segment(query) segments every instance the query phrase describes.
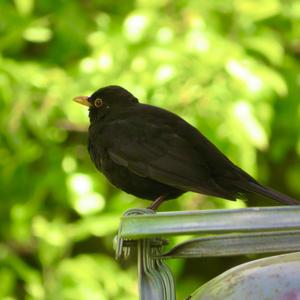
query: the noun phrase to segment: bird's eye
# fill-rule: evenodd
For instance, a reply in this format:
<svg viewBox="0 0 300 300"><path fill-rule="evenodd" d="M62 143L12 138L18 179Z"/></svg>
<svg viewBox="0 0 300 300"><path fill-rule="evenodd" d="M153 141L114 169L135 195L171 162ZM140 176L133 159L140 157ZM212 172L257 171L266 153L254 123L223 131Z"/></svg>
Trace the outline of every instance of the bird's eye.
<svg viewBox="0 0 300 300"><path fill-rule="evenodd" d="M99 108L100 107L103 105L103 102L101 98L97 98L94 102L95 107Z"/></svg>

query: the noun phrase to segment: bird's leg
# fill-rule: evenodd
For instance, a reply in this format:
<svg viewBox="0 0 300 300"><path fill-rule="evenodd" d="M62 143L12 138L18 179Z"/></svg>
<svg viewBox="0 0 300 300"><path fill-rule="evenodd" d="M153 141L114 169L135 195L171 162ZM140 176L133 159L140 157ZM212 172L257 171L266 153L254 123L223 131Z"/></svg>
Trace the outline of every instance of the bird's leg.
<svg viewBox="0 0 300 300"><path fill-rule="evenodd" d="M154 200L152 204L148 207L148 209L152 209L152 210L156 211L158 208L166 198L167 195L162 195L160 196Z"/></svg>

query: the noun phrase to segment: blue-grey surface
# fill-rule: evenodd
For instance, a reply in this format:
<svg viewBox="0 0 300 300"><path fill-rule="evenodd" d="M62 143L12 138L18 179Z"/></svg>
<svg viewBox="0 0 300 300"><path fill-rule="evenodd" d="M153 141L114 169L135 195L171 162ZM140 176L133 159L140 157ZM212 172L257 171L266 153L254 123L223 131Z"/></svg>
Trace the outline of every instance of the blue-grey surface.
<svg viewBox="0 0 300 300"><path fill-rule="evenodd" d="M229 270L210 281L201 287L188 299L195 300L300 300L300 252L287 254L261 259L241 265Z"/></svg>

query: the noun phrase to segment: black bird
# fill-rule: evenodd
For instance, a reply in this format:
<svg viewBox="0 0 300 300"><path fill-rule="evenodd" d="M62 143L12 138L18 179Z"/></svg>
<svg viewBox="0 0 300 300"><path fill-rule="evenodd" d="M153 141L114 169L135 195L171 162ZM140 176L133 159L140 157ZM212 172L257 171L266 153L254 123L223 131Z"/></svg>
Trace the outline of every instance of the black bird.
<svg viewBox="0 0 300 300"><path fill-rule="evenodd" d="M98 170L102 172L114 186L128 193L138 197L154 201L149 208L156 210L164 200L173 199L188 191L214 196L231 200L238 198L251 199L255 194L274 199L284 204L293 205L299 205L299 202L283 194L262 185L244 171L235 165L213 144L194 127L172 112L153 106L139 103L138 99L125 89L119 86L107 86L96 91L90 97L82 96L73 99L77 102L89 106L89 116L90 120L88 150L91 158Z"/></svg>

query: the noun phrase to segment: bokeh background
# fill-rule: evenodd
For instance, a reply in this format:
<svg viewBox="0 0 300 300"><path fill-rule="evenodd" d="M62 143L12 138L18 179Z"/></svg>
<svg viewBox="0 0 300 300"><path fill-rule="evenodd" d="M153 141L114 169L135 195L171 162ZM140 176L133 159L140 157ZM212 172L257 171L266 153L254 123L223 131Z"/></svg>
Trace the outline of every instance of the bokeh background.
<svg viewBox="0 0 300 300"><path fill-rule="evenodd" d="M0 5L0 255L0 299L8 300L19 299L87 300L108 299L128 300L137 298L137 283L135 257L125 262L115 262L112 241L117 231L120 216L127 208L144 207L149 203L116 190L95 169L90 160L86 149L88 121L87 110L71 101L74 96L90 94L99 87L111 84L121 84L144 102L164 107L177 113L197 127L236 163L262 182L290 195L300 199L300 2L296 0L216 0L210 1L188 0L121 0L117 1L93 0L72 1L54 0L1 0ZM171 266L176 278L179 300L207 280L234 265L250 259L248 257L199 260L173 260ZM179 199L161 206L161 210L175 210L229 208L263 204L225 201L188 193Z"/></svg>

